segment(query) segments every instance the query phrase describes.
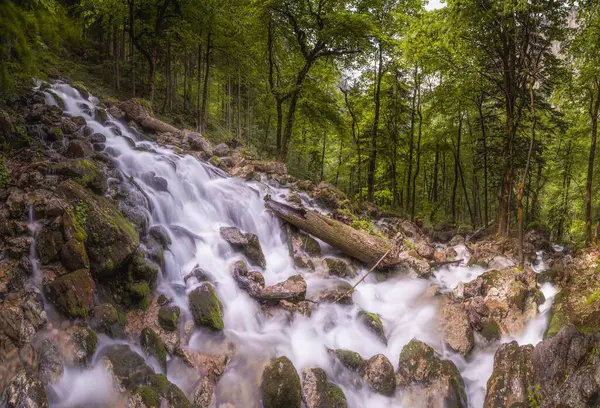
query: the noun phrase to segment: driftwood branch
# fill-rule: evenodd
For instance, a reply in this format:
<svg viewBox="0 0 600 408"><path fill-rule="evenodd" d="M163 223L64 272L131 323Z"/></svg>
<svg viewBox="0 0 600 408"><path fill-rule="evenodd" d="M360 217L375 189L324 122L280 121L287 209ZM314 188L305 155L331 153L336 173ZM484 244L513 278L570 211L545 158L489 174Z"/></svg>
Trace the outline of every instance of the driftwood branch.
<svg viewBox="0 0 600 408"><path fill-rule="evenodd" d="M359 230L313 211L295 207L271 200L270 197L265 197L266 207L281 219L318 238L348 255L367 264L374 264L381 269L388 268L402 262L392 248L392 242L388 239L372 235L364 231Z"/></svg>

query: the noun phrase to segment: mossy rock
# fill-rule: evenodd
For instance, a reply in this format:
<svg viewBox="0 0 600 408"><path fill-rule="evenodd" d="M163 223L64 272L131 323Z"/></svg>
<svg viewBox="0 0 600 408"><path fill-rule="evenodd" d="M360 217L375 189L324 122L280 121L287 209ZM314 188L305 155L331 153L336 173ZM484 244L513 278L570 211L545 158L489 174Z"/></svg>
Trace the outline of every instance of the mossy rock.
<svg viewBox="0 0 600 408"><path fill-rule="evenodd" d="M64 242L62 233L55 227L48 225L43 227L42 227L37 236L36 247L38 258L41 264L47 264L57 259Z"/></svg>
<svg viewBox="0 0 600 408"><path fill-rule="evenodd" d="M71 203L63 215L63 222L67 239L75 238L85 243L90 265L90 269L95 278L101 279L114 276L131 257L139 246L139 240L138 235L133 226L125 219L112 202L103 197L95 195L72 181L67 181L60 184L59 189Z"/></svg>
<svg viewBox="0 0 600 408"><path fill-rule="evenodd" d="M190 310L193 316L195 324L200 327L206 327L216 331L220 331L224 328L222 307L220 302L212 285L207 282L203 282L200 286L192 291L189 296L189 302Z"/></svg>
<svg viewBox="0 0 600 408"><path fill-rule="evenodd" d="M192 406L184 393L176 385L172 383L162 374L155 374L148 377L147 384L159 395L167 401L167 406L174 408L192 408Z"/></svg>
<svg viewBox="0 0 600 408"><path fill-rule="evenodd" d="M52 165L49 169L51 173L71 179L75 182L83 187L89 188L99 194L105 194L107 182L106 178L93 161L88 159L80 158L80 159L69 161L63 161Z"/></svg>
<svg viewBox="0 0 600 408"><path fill-rule="evenodd" d="M160 408L161 404L160 403L160 396L152 387L148 386L143 386L136 389L136 394L139 395L142 401L146 408Z"/></svg>
<svg viewBox="0 0 600 408"><path fill-rule="evenodd" d="M158 322L161 327L166 331L175 331L178 329L178 325L180 313L180 308L176 306L163 306L159 309L158 316Z"/></svg>
<svg viewBox="0 0 600 408"><path fill-rule="evenodd" d="M151 289L148 283L144 281L134 281L126 284L125 289L123 300L124 305L130 307L136 307L143 310L147 309L151 303Z"/></svg>
<svg viewBox="0 0 600 408"><path fill-rule="evenodd" d="M131 390L137 389L137 387L146 384L148 378L154 374L152 369L148 365L143 357L131 349L128 345L122 344L108 346L103 351L103 355L110 363L112 373L117 381L126 389Z"/></svg>
<svg viewBox="0 0 600 408"><path fill-rule="evenodd" d="M93 306L95 289L95 284L89 272L83 269L58 277L46 286L46 292L49 298L59 311L66 316L72 318L87 318Z"/></svg>
<svg viewBox="0 0 600 408"><path fill-rule="evenodd" d="M93 308L93 315L90 321L90 326L100 333L103 333L112 338L124 336L124 330L125 322L121 321L119 313L115 306L109 303L103 303Z"/></svg>
<svg viewBox="0 0 600 408"><path fill-rule="evenodd" d="M260 389L263 407L266 408L301 408L302 402L302 391L300 382L300 378L292 362L287 357L283 356L274 360L264 369Z"/></svg>
<svg viewBox="0 0 600 408"><path fill-rule="evenodd" d="M500 328L498 324L495 320L489 319L484 319L482 322L482 329L479 333L488 341L494 341L499 339L501 334L500 332Z"/></svg>
<svg viewBox="0 0 600 408"><path fill-rule="evenodd" d="M341 388L333 383L329 382L326 374L324 370L318 367L307 368L302 370L302 396L307 408L344 408L348 407L346 398Z"/></svg>
<svg viewBox="0 0 600 408"><path fill-rule="evenodd" d="M84 366L88 364L96 351L98 340L98 336L95 331L87 327L76 327L71 331L70 340L75 347L73 354L75 363Z"/></svg>
<svg viewBox="0 0 600 408"><path fill-rule="evenodd" d="M164 341L158 335L155 331L150 328L146 328L142 329L140 336L140 344L145 353L150 356L156 358L160 365L163 372L166 372L166 361L167 353Z"/></svg>
<svg viewBox="0 0 600 408"><path fill-rule="evenodd" d="M66 268L72 271L80 269L89 269L90 265L89 259L84 243L76 238L72 238L64 244L60 252L60 257L61 261Z"/></svg>
<svg viewBox="0 0 600 408"><path fill-rule="evenodd" d="M349 370L361 376L361 378L364 374L365 364L364 360L359 353L350 350L340 349L332 350L331 349L331 353L339 360L341 364Z"/></svg>
<svg viewBox="0 0 600 408"><path fill-rule="evenodd" d="M301 238L303 243L302 247L306 252L309 256L317 258L321 257L321 249L320 245L317 240L310 236L305 234Z"/></svg>
<svg viewBox="0 0 600 408"><path fill-rule="evenodd" d="M361 310L358 314L359 320L369 328L386 346L387 344L387 339L385 335L383 325L380 318L377 314L368 312Z"/></svg>
<svg viewBox="0 0 600 408"><path fill-rule="evenodd" d="M157 280L158 274L159 273L158 268L149 261L145 259L142 251L138 250L129 264L128 269L131 279L136 280L141 280L147 282L150 286L154 286Z"/></svg>
<svg viewBox="0 0 600 408"><path fill-rule="evenodd" d="M329 275L337 276L343 278L352 278L356 276L356 273L353 272L348 264L344 261L340 259L336 258L325 258L324 260L327 266L329 271Z"/></svg>

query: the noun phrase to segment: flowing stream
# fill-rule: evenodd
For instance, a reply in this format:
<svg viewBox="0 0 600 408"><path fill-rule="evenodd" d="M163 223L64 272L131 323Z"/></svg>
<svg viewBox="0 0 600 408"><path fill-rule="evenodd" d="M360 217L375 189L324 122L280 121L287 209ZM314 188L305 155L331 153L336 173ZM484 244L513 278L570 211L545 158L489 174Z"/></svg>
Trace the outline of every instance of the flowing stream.
<svg viewBox="0 0 600 408"><path fill-rule="evenodd" d="M261 313L259 304L238 288L231 275L231 265L241 257L220 236L219 227L234 226L258 236L268 264L263 273L268 286L300 272L308 283L307 299L314 292L335 282L320 271L308 272L296 270L282 235L280 222L265 210L262 199L267 193L278 198L283 191L263 183L245 181L228 177L209 164L139 138L135 131L109 116L110 126L105 126L93 119L98 100L92 97L85 101L73 87L58 83L51 90L63 100L65 114L83 116L93 130L106 136L106 152L117 160L121 172L134 178L149 200L142 212L149 218L149 225L162 225L169 231L172 243L165 253L165 266L157 290L174 299L174 303L182 309L182 317L189 317L188 294L194 287L193 279L184 284L183 277L198 265L214 277L216 291L224 306L224 338L236 345L236 352L216 388L217 408L223 402L238 407L259 407L258 387L264 363L274 356L287 355L299 371L304 367L319 366L327 372L329 379L343 388L350 407L399 407L398 401L370 392L367 386L358 390L333 367L327 349L343 348L359 352L365 360L378 353L385 354L396 368L401 350L412 338L420 339L457 364L466 383L470 406L478 408L483 405L487 380L492 372L494 353L500 343L514 339L506 338L482 350L475 351L466 359L446 349L437 329L438 305L435 299L424 295L431 283L439 284L443 291L451 291L460 281L468 282L485 271L480 267L451 266L438 271L432 280L395 278L378 284L372 276L358 286L352 306L323 304L314 309L311 318L297 315L291 322L281 314L268 318ZM69 407L96 404L115 404L116 393L108 375L99 363L87 370L67 368L60 382L53 387L57 407ZM538 315L516 340L522 344L539 342L548 323L548 312L555 290L549 285L541 287L547 298ZM357 319L360 309L379 314L389 341L387 347ZM197 328L190 341L190 348L205 352L217 350L219 346L214 334ZM170 360L167 377L189 395L194 390L184 371L176 369L177 360ZM143 180L150 171L168 182L168 191L157 189ZM342 256L337 251L321 242L324 256ZM98 354L103 346L117 342L101 335ZM464 246L458 246L459 259L467 256ZM57 103L52 95L47 92L47 104ZM191 233L177 233L183 228ZM156 367L156 361L148 361Z"/></svg>

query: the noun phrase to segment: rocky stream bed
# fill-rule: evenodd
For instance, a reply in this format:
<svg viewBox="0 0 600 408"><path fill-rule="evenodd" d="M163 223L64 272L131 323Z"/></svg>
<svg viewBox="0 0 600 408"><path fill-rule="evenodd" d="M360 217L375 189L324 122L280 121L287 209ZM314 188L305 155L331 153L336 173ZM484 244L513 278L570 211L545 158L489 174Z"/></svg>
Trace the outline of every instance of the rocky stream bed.
<svg viewBox="0 0 600 408"><path fill-rule="evenodd" d="M331 186L292 179L283 165L245 157L238 146L212 145L198 133L179 130L153 118L140 100L101 103L83 88L58 81L53 84L40 83L34 90L10 102L10 110L0 112L0 134L13 148L1 164L0 223L0 407L263 407L267 408L416 407L600 407L600 284L597 254L589 251L571 254L551 244L542 226L526 233L528 264L524 271L514 266L515 246L511 239L474 239L446 230L422 231L417 225L382 213L375 206L356 206ZM403 265L372 273L351 295L343 296L370 267L282 221L265 209L265 197L331 216L347 224L368 220L376 235L403 238ZM461 260L432 269L431 263Z"/></svg>

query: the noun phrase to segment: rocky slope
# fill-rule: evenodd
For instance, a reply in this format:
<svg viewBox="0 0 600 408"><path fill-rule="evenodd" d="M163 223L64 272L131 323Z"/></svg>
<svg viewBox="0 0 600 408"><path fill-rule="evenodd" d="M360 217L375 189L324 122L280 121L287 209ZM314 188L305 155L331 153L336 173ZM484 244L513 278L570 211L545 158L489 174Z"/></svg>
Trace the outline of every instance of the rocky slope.
<svg viewBox="0 0 600 408"><path fill-rule="evenodd" d="M60 106L47 105L49 86L44 86L10 102L8 110L0 111L0 137L10 149L0 164L0 202L0 403L10 407L43 407L60 403L52 388L71 368L105 367L119 395L113 403L133 407L207 407L216 404L219 382L238 350L225 338L224 301L218 294L220 280L198 264L182 279L189 293L185 307L158 291L174 231L195 239L192 231L149 224L152 202L136 179L125 174L90 118L65 114ZM468 407L467 386L451 356L471 356L523 331L545 301L539 283L550 280L563 290L556 296L547 338L533 347L506 342L497 348L484 406L597 406L600 388L599 285L596 254L588 252L575 257L558 252L548 259L549 269L541 274L514 267L515 246L511 240L489 239L465 243L465 236L454 236L448 246L437 246L416 224L383 214L373 205L353 203L331 185L292 179L282 164L246 158L236 145L212 145L198 133L177 129L155 119L140 101L131 100L93 109L92 103L78 107L117 134L122 126L152 134L157 142L210 163L233 176L276 186L287 202L324 212L343 223L391 238L400 236L410 268L377 271L377 282L401 276L432 278L431 263L456 259L456 248L463 246L471 265L482 269L476 278L457 284L453 291L442 290L430 280L430 287L419 301L435 303L440 312L435 325L451 355L416 339L405 343L395 362L383 353L364 357L351 350L329 349L330 366L297 367L283 354L259 366L260 380L251 384L264 407L347 407L349 400L342 389L363 390L415 407ZM303 319L319 312L320 305L338 303L347 308L355 301L347 292L363 266L358 262L324 254L318 240L286 224L282 231L297 273L277 282L268 282L267 259L257 235L233 226L219 228L221 240L244 259L234 262L230 271L238 290L257 302L265 319ZM386 347L394 329L376 313L360 309L355 318L374 342ZM527 233L527 257L535 259L536 250L553 251L544 230L538 228ZM197 327L217 340L219 352L201 353L188 345ZM169 181L153 172L144 172L139 180L157 191L169 193ZM166 363L190 379L182 389L172 381ZM304 277L323 276L328 285L315 286ZM138 151L153 147L125 140Z"/></svg>

